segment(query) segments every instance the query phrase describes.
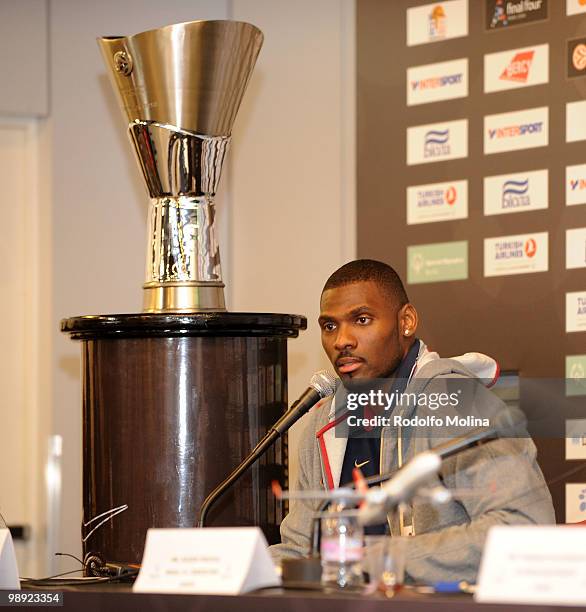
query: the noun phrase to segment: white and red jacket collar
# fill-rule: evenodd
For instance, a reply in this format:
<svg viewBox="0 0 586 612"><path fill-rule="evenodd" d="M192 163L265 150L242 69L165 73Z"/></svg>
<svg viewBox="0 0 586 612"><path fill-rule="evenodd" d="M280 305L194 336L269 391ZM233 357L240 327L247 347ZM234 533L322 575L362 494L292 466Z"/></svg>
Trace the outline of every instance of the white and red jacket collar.
<svg viewBox="0 0 586 612"><path fill-rule="evenodd" d="M341 435L337 436L335 427L345 419L345 412L336 416L336 409L335 394L319 402L314 409L318 408L329 401L328 423L315 433L317 439L320 453L324 486L329 489L336 488L339 484L346 448L347 438ZM493 359L485 354L474 352L470 352L452 358L477 377L482 380L487 387L493 386L498 379L500 372L499 364ZM440 358L437 352L429 351L426 345L420 340L420 349L415 364L411 373L411 377L422 370L425 365Z"/></svg>

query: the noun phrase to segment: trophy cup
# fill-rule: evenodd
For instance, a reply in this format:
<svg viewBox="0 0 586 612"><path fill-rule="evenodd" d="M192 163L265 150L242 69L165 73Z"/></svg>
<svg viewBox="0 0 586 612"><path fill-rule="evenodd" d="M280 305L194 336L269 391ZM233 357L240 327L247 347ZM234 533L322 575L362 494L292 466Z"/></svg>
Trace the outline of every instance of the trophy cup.
<svg viewBox="0 0 586 612"><path fill-rule="evenodd" d="M225 21L200 21L173 25L128 37L107 37L98 40L104 60L128 121L128 130L151 200L148 229L144 307L145 312L178 312L217 311L225 309L219 250L215 235L214 199L236 115L262 45L263 35L255 26L245 23Z"/></svg>
<svg viewBox="0 0 586 612"><path fill-rule="evenodd" d="M85 563L90 574L102 575L108 563L131 564L140 562L148 527L194 527L203 498L236 467L287 406L287 341L307 326L305 316L283 314L226 312L218 246L214 231L214 200L234 121L262 43L262 33L251 24L228 21L198 21L168 26L127 37L106 37L98 40L106 66L123 107L133 148L151 199L149 215L143 313L82 316L62 320L61 329L82 342L83 397L83 517L82 536ZM210 514L209 525L261 525L269 542L277 541L282 509L270 493L270 481L286 474L285 448L278 443Z"/></svg>

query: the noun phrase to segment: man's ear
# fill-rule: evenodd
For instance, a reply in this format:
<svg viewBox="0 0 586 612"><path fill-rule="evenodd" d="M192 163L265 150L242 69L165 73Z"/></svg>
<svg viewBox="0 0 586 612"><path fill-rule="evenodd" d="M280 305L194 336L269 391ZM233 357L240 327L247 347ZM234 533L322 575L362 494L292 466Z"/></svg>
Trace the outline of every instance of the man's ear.
<svg viewBox="0 0 586 612"><path fill-rule="evenodd" d="M414 336L418 325L418 314L413 304L407 303L399 311L399 315L398 319L399 325L399 332L400 336L407 338Z"/></svg>

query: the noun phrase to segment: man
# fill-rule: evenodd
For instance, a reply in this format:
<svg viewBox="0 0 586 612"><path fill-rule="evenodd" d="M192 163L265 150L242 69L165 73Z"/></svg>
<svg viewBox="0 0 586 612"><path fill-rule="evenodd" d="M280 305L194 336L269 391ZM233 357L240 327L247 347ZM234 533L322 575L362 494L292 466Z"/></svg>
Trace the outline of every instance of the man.
<svg viewBox="0 0 586 612"><path fill-rule="evenodd" d="M373 260L357 260L344 265L330 276L322 291L319 321L323 346L342 383L335 395L321 402L305 417L299 450L298 488L308 490L337 487L350 481L353 467L359 466L366 475L393 472L416 455L444 441L435 437L432 429L388 424L372 430L370 436L342 436L339 431L349 412L340 412L338 397L349 397L348 391L365 389L369 381L388 378L392 389L411 397L436 397L453 389L454 383L468 386L466 408L472 415L496 415L505 407L483 383L496 381L499 366L493 360L481 354L469 353L459 358L443 359L428 350L416 336L418 317L415 307L409 302L400 278L390 266ZM453 500L437 506L423 498L387 516L387 525L375 526L375 532L390 531L391 535L409 535L406 562L407 579L428 583L443 580L475 581L483 545L488 529L497 524L554 523L554 515L551 497L535 459L535 446L529 438L500 438L445 459L439 477L429 486L442 486L453 492ZM303 556L309 553L312 516L318 504L298 499L281 525L282 543L271 548L275 557ZM407 407L396 403L387 417L411 418L421 416L430 407L407 403ZM370 406L360 414L365 417Z"/></svg>

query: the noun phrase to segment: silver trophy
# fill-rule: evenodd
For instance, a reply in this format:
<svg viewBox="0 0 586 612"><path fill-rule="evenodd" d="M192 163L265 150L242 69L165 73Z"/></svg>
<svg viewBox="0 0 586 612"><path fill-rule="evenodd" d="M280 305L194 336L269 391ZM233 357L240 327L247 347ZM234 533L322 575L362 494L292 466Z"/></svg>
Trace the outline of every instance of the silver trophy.
<svg viewBox="0 0 586 612"><path fill-rule="evenodd" d="M195 21L172 25L126 37L105 37L98 40L105 62L129 123L129 134L151 198L149 215L144 308L145 312L192 312L225 310L219 251L214 229L215 213L213 201L231 136L233 124L263 41L262 31L250 24L231 21Z"/></svg>

